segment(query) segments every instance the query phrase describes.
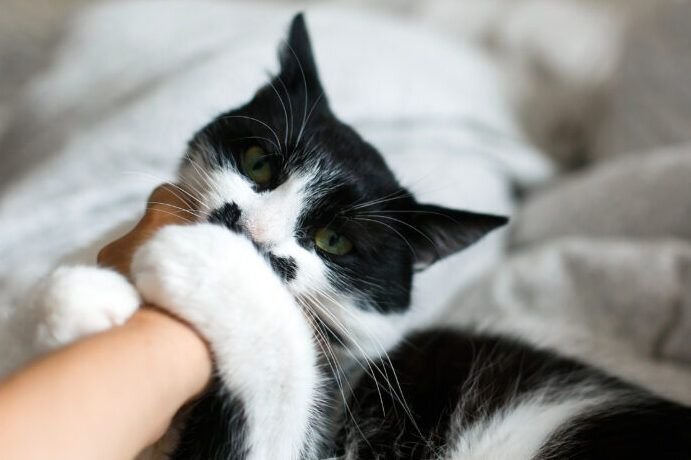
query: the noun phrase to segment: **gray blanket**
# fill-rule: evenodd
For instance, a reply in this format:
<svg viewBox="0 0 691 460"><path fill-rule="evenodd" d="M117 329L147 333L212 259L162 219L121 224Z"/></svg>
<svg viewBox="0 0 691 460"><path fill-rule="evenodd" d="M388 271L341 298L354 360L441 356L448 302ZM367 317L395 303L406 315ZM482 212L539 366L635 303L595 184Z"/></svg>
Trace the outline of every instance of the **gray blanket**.
<svg viewBox="0 0 691 460"><path fill-rule="evenodd" d="M519 210L512 237L513 256L493 273L458 297L453 309L466 323L493 330L513 331L538 343L567 352L675 398L691 403L691 195L691 145L601 163L584 172L563 178L551 187L534 194Z"/></svg>

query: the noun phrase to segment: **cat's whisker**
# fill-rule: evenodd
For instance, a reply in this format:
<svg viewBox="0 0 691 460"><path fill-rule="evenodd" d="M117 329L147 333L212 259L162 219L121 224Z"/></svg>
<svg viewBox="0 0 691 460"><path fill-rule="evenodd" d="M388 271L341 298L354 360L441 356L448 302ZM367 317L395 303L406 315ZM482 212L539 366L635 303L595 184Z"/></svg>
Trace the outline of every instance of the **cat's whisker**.
<svg viewBox="0 0 691 460"><path fill-rule="evenodd" d="M382 204L400 199L406 198L410 196L408 192L404 190L397 190L386 195L382 197L375 199L362 203L357 203L349 207L345 208L342 212L343 214L353 211L364 208Z"/></svg>
<svg viewBox="0 0 691 460"><path fill-rule="evenodd" d="M223 119L233 118L244 119L248 120L253 121L263 126L269 130L273 135L275 139L276 143L280 144L280 139L275 130L270 126L266 123L254 117L249 116L245 115L231 115L227 114L220 117Z"/></svg>
<svg viewBox="0 0 691 460"><path fill-rule="evenodd" d="M192 201L192 206L203 206L203 203L199 199L184 188L172 182L167 182L167 180L156 176L152 174L144 172L138 171L129 171L128 174L133 174L141 176L147 178L151 179L153 184L167 183L172 188L171 193L175 196L181 201L186 202ZM185 197L181 196L178 191L183 193Z"/></svg>
<svg viewBox="0 0 691 460"><path fill-rule="evenodd" d="M168 215L173 216L179 219L181 219L190 224L192 224L196 222L182 216L178 213L158 208L147 207L147 210L151 209L155 209L157 213L158 212Z"/></svg>
<svg viewBox="0 0 691 460"><path fill-rule="evenodd" d="M313 303L318 302L315 298L310 297L309 302L305 301L299 301L300 305L304 308L304 311L307 315L308 320L312 326L314 331L320 338L320 347L324 353L331 368L338 381L342 383L341 377L346 375L325 334L320 327L326 328L329 333L333 334L329 327L320 316L313 311ZM343 397L343 401L346 406L348 401L343 388L341 385L340 389ZM346 380L351 393L353 390L348 381Z"/></svg>
<svg viewBox="0 0 691 460"><path fill-rule="evenodd" d="M380 215L373 213L368 213L367 215L373 218L387 219L394 221L403 225L418 233L430 243L433 248L437 248L437 243L428 235L418 228L402 220L392 217Z"/></svg>
<svg viewBox="0 0 691 460"><path fill-rule="evenodd" d="M283 43L286 48L289 49L295 59L300 71L302 77L304 89L303 117L302 125L304 126L307 114L307 110L309 97L308 86L305 72L304 71L301 60L289 42L284 40Z"/></svg>
<svg viewBox="0 0 691 460"><path fill-rule="evenodd" d="M382 209L384 210L368 211L361 212L361 214L378 213L403 213L420 214L437 215L435 216L445 217L453 220L453 218L446 214L430 211L421 210L417 210L409 209L411 210L395 209Z"/></svg>
<svg viewBox="0 0 691 460"><path fill-rule="evenodd" d="M170 208L183 214L190 215L198 220L202 220L203 216L196 211L174 205L170 203L153 201L149 201L147 209L152 209L156 206L164 206ZM188 219L188 222L194 222L192 221Z"/></svg>
<svg viewBox="0 0 691 460"><path fill-rule="evenodd" d="M183 201L187 202L189 197L193 202L192 205L204 207L205 205L198 197L194 195L189 191L177 184L173 182L168 184L173 188L173 192L177 198ZM183 193L187 198L180 196L176 191ZM193 192L198 193L194 189Z"/></svg>
<svg viewBox="0 0 691 460"><path fill-rule="evenodd" d="M231 140L233 141L251 139L262 140L270 144L279 155L282 155L282 147L274 141L264 136L252 135L254 136L245 136L234 138Z"/></svg>
<svg viewBox="0 0 691 460"><path fill-rule="evenodd" d="M345 372L340 365L333 351L328 343L328 339L319 330L319 326L310 320L309 317L310 316L325 327L328 327L319 316L314 313L308 305L305 305L305 311L308 315L308 320L317 334L321 337L324 342L325 346L329 349L329 353L333 360L333 366L328 356L325 352L325 357L335 379L341 396L346 413L351 419L359 434L365 439L364 433L361 429L359 424L348 403L353 394L353 389L346 377L345 381L349 388L348 396L346 396L342 381L340 376L345 376ZM324 348L320 345L320 347L324 353Z"/></svg>
<svg viewBox="0 0 691 460"><path fill-rule="evenodd" d="M406 244L410 250L414 258L416 256L416 252L413 246L404 235L400 233L400 232L390 225L383 222L378 221L374 219L365 218L361 217L354 217L351 219L358 221L363 221L377 223L386 227L399 236Z"/></svg>
<svg viewBox="0 0 691 460"><path fill-rule="evenodd" d="M363 364L359 357L355 355L352 351L331 328L322 320L324 326L341 345L343 348L364 371L377 382L376 376L372 368L372 364L366 357L364 350L357 343L354 339L354 337L342 323L315 298L307 294L308 298L312 300L312 306L319 310L323 314L328 316L338 329L344 334L348 340L359 348L360 355L364 358L365 364ZM380 400L383 406L383 399L379 393Z"/></svg>
<svg viewBox="0 0 691 460"><path fill-rule="evenodd" d="M373 363L367 358L367 354L360 348L360 353L364 355L370 366L373 365L384 379L392 395L399 403L416 430L422 435L406 401L399 380L387 351L374 335L369 332L366 326L360 329L366 333L368 337L379 350L378 355L383 362L384 372L377 365ZM356 317L348 308L342 305L327 293L322 290L316 290L322 295L326 297L335 305L340 308L353 319L362 325L361 319ZM393 386L386 370L387 366L392 371L396 385L397 391ZM379 384L375 376L371 375L378 389ZM345 346L341 341L341 346ZM339 321L343 328L345 327ZM383 406L382 411L385 412Z"/></svg>
<svg viewBox="0 0 691 460"><path fill-rule="evenodd" d="M289 126L288 123L288 112L285 104L282 97L270 79L268 83L274 92L280 103L284 114L284 145L287 150L288 147ZM280 152L280 146L279 148L279 154ZM288 97L289 99L289 94Z"/></svg>
<svg viewBox="0 0 691 460"><path fill-rule="evenodd" d="M373 379L383 413L387 412L386 411L382 395L380 390L381 386L373 369L372 366L379 371L379 374L386 378L379 368L366 358L363 356L365 364L362 363L361 358L353 353L350 349L339 337L326 322L325 320L315 313L315 317L319 320L322 325L334 338L349 355L353 360L363 371L366 374ZM308 295L311 300L311 305L319 310L323 313L328 313L320 302L312 296ZM337 363L340 362L334 353L332 356ZM344 399L345 406L349 409L348 400ZM350 389L352 394L352 388L347 380L346 381ZM347 330L342 332L347 334Z"/></svg>
<svg viewBox="0 0 691 460"><path fill-rule="evenodd" d="M335 322L337 327L345 333L347 338L355 345L361 355L368 361L368 365L374 365L379 371L378 367L369 361L367 357L368 355L348 329L335 315L334 313L327 310L323 305L319 304L319 307L323 308L325 313ZM338 307L361 325L361 319L356 317L348 308L344 306L326 291L315 287L315 291L320 295L326 298L332 304ZM364 328L363 330L377 347L381 350L378 354L381 359L382 357L381 352L386 353L385 349L377 339ZM386 379L390 389L392 389L387 375L381 375ZM348 348L343 342L339 340L342 346ZM376 380L376 377L372 376Z"/></svg>
<svg viewBox="0 0 691 460"><path fill-rule="evenodd" d="M286 131L290 130L289 138L292 133L292 127L294 123L294 116L293 109L292 100L290 96L290 93L283 79L278 75L277 79L281 85L286 95L286 99L287 99L290 117L290 122L289 129L287 126ZM286 150L289 148L286 142Z"/></svg>
<svg viewBox="0 0 691 460"><path fill-rule="evenodd" d="M199 185L204 187L207 191L207 194L214 194L219 200L223 201L223 193L219 190L218 186L210 175L199 165L192 161L192 165L195 169L197 171L199 180L204 181Z"/></svg>
<svg viewBox="0 0 691 460"><path fill-rule="evenodd" d="M313 104L309 111L305 120L304 120L299 132L295 145L298 146L299 144L305 129L313 112L316 108L321 100L324 96L324 91L322 91Z"/></svg>

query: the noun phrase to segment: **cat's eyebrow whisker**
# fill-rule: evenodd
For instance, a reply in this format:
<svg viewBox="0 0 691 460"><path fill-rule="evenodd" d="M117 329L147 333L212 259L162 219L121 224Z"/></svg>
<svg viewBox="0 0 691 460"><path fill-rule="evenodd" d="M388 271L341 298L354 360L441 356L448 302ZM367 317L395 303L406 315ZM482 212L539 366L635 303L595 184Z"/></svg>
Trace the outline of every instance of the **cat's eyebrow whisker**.
<svg viewBox="0 0 691 460"><path fill-rule="evenodd" d="M282 156L283 155L282 150L283 150L281 146L274 141L268 138L263 136L254 135L252 136L245 136L234 138L233 137L232 141L252 139L262 140L272 145L274 149L278 154Z"/></svg>
<svg viewBox="0 0 691 460"><path fill-rule="evenodd" d="M360 217L353 217L352 220L357 220L370 222L377 223L384 226L388 228L400 237L406 244L409 248L413 257L416 257L416 252L414 248L410 242L397 230L392 226L383 222L372 219Z"/></svg>
<svg viewBox="0 0 691 460"><path fill-rule="evenodd" d="M299 132L296 142L296 146L299 145L301 138L306 127L313 112L316 108L318 104L324 96L324 91L322 91L313 104L309 111L305 120L304 120Z"/></svg>
<svg viewBox="0 0 691 460"><path fill-rule="evenodd" d="M306 77L301 61L299 57L288 41L283 40L284 45L288 48L294 57L299 68L302 78L305 92L304 96L303 113L303 127L305 122L307 114L307 109L309 97L308 88Z"/></svg>
<svg viewBox="0 0 691 460"><path fill-rule="evenodd" d="M399 213L404 214L408 213L413 214L421 214L434 215L446 218L454 222L458 223L452 216L438 212L422 210L377 210L375 211L365 211L358 213L365 215L373 213L392 213L390 214Z"/></svg>
<svg viewBox="0 0 691 460"><path fill-rule="evenodd" d="M256 122L265 127L272 133L277 143L280 144L280 140L277 134L273 128L266 123L254 117L249 116L245 115L222 115L220 119L235 118L244 119Z"/></svg>
<svg viewBox="0 0 691 460"><path fill-rule="evenodd" d="M290 115L290 125L286 129L286 131L290 130L290 134L288 136L289 138L292 134L292 127L294 124L294 117L292 101L290 95L290 93L285 83L279 75L277 79L285 93L288 104L289 111ZM289 148L286 142L286 150Z"/></svg>
<svg viewBox="0 0 691 460"><path fill-rule="evenodd" d="M357 203L343 210L343 214L344 213L372 206L377 205L404 198L409 197L409 193L404 190L398 190L384 196L367 202L361 203Z"/></svg>
<svg viewBox="0 0 691 460"><path fill-rule="evenodd" d="M369 213L368 215L374 218L387 219L392 220L406 226L419 234L429 242L433 248L437 248L437 243L428 235L418 228L402 220L392 217Z"/></svg>
<svg viewBox="0 0 691 460"><path fill-rule="evenodd" d="M270 79L268 83L272 89L277 97L282 107L284 114L284 122L285 120L284 129L284 145L287 150L288 146L288 132L289 128L288 123L288 112L285 104L281 96L273 83ZM280 147L279 150L280 153Z"/></svg>

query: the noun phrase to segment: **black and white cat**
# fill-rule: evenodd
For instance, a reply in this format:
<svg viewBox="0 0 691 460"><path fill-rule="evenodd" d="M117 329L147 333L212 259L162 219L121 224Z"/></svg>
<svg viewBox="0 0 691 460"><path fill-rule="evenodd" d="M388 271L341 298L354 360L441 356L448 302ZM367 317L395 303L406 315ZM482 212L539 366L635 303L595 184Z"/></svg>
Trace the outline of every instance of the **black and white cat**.
<svg viewBox="0 0 691 460"><path fill-rule="evenodd" d="M51 348L128 319L139 303L139 295L192 323L210 343L216 360L217 377L213 387L186 415L172 459L424 458L465 459L511 458L691 458L691 409L668 402L589 367L513 340L454 329L419 330L412 311L426 306L410 304L414 273L464 248L506 223L507 218L419 203L396 179L376 149L334 116L319 79L303 16L297 15L280 53L281 71L247 103L216 118L193 137L179 171L180 190L198 205L195 224L164 228L136 253L131 269L136 289L115 273L97 268L61 268L47 279L37 296L37 338L41 348ZM112 295L101 304L93 302L99 292L84 292L84 272ZM90 316L78 308L80 298L90 298Z"/></svg>

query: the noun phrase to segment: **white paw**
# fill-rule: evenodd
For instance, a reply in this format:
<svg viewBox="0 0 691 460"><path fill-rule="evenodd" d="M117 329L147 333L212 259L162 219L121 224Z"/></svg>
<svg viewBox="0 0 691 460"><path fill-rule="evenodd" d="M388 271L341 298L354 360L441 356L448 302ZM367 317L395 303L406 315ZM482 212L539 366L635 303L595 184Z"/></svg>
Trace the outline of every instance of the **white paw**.
<svg viewBox="0 0 691 460"><path fill-rule="evenodd" d="M197 224L185 226L168 226L164 228L138 249L133 258L131 271L136 287L144 299L191 323L204 334L213 335L213 330L218 328L218 322L254 309L268 289L281 292L288 298L288 294L268 264L248 239L219 226L208 224Z"/></svg>
<svg viewBox="0 0 691 460"><path fill-rule="evenodd" d="M34 302L34 306L37 317L36 344L43 352L72 342L80 338L124 323L136 310L140 303L139 295L131 284L120 274L108 269L84 266L59 267L39 285Z"/></svg>

